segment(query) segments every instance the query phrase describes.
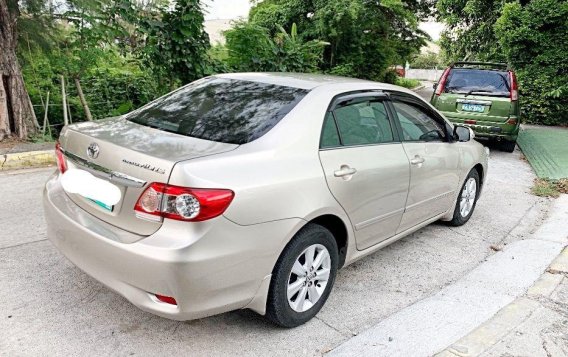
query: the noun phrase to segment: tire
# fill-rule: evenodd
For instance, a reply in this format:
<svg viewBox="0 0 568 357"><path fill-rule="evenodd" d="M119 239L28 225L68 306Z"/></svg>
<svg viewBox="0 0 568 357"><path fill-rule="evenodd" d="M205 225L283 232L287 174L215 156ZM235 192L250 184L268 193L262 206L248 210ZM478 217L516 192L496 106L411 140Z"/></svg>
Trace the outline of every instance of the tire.
<svg viewBox="0 0 568 357"><path fill-rule="evenodd" d="M267 310L266 317L275 324L289 328L301 325L313 318L325 303L330 293L335 280L338 267L338 249L336 241L332 233L322 226L315 224L306 224L295 236L286 247L279 258L273 271L267 302ZM305 263L313 249L314 264L320 258L324 258L319 268L312 271L306 270ZM326 269L329 273L326 281L318 280L326 275ZM298 289L296 293L292 293L289 300L288 291L289 286L292 292ZM324 250L329 256L328 260L325 254ZM301 272L300 276L294 272ZM300 299L302 294L305 300Z"/></svg>
<svg viewBox="0 0 568 357"><path fill-rule="evenodd" d="M475 209L478 197L479 197L480 181L479 175L476 169L472 169L466 178L457 198L452 220L448 222L449 225L454 226L460 226L465 224L469 220ZM475 183L472 187L471 181L474 180ZM471 192L474 186L476 192Z"/></svg>
<svg viewBox="0 0 568 357"><path fill-rule="evenodd" d="M501 143L501 150L505 152L511 153L514 152L516 145L516 141L510 141L506 140Z"/></svg>

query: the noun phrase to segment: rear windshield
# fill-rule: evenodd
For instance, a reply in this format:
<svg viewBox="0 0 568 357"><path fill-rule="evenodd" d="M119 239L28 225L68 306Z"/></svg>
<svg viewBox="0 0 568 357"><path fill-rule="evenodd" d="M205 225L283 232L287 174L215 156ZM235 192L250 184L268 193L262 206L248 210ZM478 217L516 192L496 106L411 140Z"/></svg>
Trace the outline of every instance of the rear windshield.
<svg viewBox="0 0 568 357"><path fill-rule="evenodd" d="M272 128L307 94L308 90L256 82L210 77L192 83L160 98L137 110L126 115L126 119L139 124L175 133L207 140L226 143L243 144L259 138Z"/></svg>
<svg viewBox="0 0 568 357"><path fill-rule="evenodd" d="M445 92L456 93L465 93L482 95L503 96L509 96L509 79L508 72L491 70L475 69L455 68L449 73L448 81L445 87Z"/></svg>

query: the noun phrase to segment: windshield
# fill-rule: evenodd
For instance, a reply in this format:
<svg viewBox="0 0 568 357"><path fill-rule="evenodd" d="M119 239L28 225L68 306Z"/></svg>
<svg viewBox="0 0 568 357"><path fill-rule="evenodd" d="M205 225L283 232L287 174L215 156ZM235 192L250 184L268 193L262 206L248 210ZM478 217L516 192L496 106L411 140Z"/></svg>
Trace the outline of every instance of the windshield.
<svg viewBox="0 0 568 357"><path fill-rule="evenodd" d="M508 72L504 71L484 70L480 69L454 68L449 75L447 84L445 87L445 92L456 93L461 93L498 96L509 96L509 79Z"/></svg>
<svg viewBox="0 0 568 357"><path fill-rule="evenodd" d="M166 131L202 139L226 143L243 144L259 138L272 128L307 94L307 90L263 83L213 77L209 77L192 83L162 97L137 110L126 115L126 119L136 123Z"/></svg>

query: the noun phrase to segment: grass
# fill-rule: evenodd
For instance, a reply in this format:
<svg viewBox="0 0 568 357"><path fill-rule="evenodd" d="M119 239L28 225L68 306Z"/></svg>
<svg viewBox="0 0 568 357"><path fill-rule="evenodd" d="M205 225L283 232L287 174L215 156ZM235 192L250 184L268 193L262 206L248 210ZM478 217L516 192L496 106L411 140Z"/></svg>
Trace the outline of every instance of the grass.
<svg viewBox="0 0 568 357"><path fill-rule="evenodd" d="M553 180L537 178L535 179L533 187L532 186L531 191L534 195L542 197L551 197L555 198L559 197L561 193L568 194L568 179Z"/></svg>
<svg viewBox="0 0 568 357"><path fill-rule="evenodd" d="M29 141L33 143L46 143L55 142L55 138L54 140L50 135L46 134L47 135L43 135L40 133L38 133L29 138Z"/></svg>
<svg viewBox="0 0 568 357"><path fill-rule="evenodd" d="M411 89L416 87L420 85L420 81L416 79L411 79L407 78L397 77L396 81L396 85Z"/></svg>

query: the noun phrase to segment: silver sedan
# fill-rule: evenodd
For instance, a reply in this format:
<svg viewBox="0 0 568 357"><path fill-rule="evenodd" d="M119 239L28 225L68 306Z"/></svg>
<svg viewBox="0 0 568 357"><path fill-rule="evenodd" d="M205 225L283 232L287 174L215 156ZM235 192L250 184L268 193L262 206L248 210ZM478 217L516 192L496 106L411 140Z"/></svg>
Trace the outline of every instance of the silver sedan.
<svg viewBox="0 0 568 357"><path fill-rule="evenodd" d="M319 312L332 290L337 270L439 219L460 226L471 218L487 172L488 151L475 141L469 128L451 125L437 110L408 90L392 85L332 76L289 74L252 73L218 75L198 80L121 117L70 125L63 130L56 148L58 168L45 185L44 200L49 239L74 264L145 311L176 320L194 319L242 308L252 309L279 325L292 327L305 323Z"/></svg>

